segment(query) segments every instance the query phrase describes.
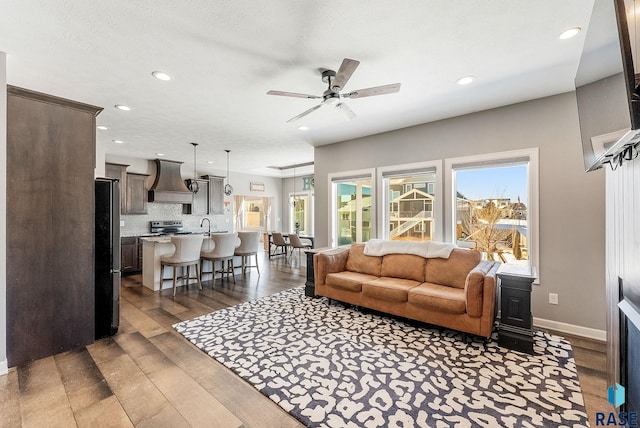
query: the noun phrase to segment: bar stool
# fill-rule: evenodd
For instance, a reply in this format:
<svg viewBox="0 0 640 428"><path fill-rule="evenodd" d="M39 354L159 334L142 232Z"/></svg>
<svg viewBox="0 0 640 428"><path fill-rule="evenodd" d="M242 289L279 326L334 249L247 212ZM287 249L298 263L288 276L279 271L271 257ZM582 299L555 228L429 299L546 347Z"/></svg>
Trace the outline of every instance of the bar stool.
<svg viewBox="0 0 640 428"><path fill-rule="evenodd" d="M200 290L202 288L198 266L200 258L200 252L203 240L203 235L182 235L180 236L172 236L171 241L175 248L173 254L161 256L161 283L172 278L164 278L164 267L168 266L173 268L173 295L175 298L176 288L177 272L176 267L187 267L186 275L182 277L184 281L184 285L188 285L189 279L196 279ZM195 265L196 277L189 276L189 266Z"/></svg>
<svg viewBox="0 0 640 428"><path fill-rule="evenodd" d="M205 248L201 250L200 255L201 273L212 273L212 282L215 282L215 274L220 271L222 279L225 270L228 277L231 272L235 285L235 279L233 263L234 251L240 244L240 240L237 233L214 233L210 235L212 241L208 248L205 243ZM204 261L212 261L212 272L204 272L203 267ZM216 271L215 266L216 262L221 262L221 269ZM224 266L225 260L227 263L226 271Z"/></svg>
<svg viewBox="0 0 640 428"><path fill-rule="evenodd" d="M242 263L241 270L243 275L247 274L245 269L255 267L259 276L260 274L258 263L258 252L260 232L256 231L242 231L237 233L241 243L235 250L234 254L241 257ZM251 256L255 256L255 265L251 265L247 264L247 259Z"/></svg>

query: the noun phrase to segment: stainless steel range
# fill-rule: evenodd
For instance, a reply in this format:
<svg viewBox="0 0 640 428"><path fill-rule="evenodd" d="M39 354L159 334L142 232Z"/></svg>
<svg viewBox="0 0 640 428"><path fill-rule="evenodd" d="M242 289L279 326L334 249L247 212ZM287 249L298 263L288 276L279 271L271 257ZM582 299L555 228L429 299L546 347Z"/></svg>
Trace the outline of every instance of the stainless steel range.
<svg viewBox="0 0 640 428"><path fill-rule="evenodd" d="M161 221L150 221L150 232L156 234L164 235L181 234L190 234L191 232L184 231L183 226L182 220L165 220Z"/></svg>

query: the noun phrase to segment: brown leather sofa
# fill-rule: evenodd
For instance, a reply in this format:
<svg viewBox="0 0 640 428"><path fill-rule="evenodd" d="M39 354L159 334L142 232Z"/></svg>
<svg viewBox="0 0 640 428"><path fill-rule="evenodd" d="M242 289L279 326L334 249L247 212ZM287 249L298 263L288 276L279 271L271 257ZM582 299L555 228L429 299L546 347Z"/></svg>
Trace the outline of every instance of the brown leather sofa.
<svg viewBox="0 0 640 428"><path fill-rule="evenodd" d="M479 252L463 249L453 249L448 258L427 258L411 254L388 254L381 256L369 256L364 254L364 244L354 244L349 247L343 247L314 254L315 293L320 296L387 313L489 338L493 329L496 294L495 273L500 263L482 260Z"/></svg>

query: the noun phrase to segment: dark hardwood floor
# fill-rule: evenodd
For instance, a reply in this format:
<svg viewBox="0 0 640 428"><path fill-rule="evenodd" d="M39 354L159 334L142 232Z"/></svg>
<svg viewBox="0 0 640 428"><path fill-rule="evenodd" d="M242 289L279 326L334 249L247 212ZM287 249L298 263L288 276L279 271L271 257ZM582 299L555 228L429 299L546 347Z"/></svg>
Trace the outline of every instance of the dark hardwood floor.
<svg viewBox="0 0 640 428"><path fill-rule="evenodd" d="M270 260L262 253L260 263L261 277L251 268L245 277L237 273L236 282L217 279L213 288L210 280L204 282L204 290L199 291L195 285L179 288L174 300L170 289L155 293L142 286L140 274L123 278L120 329L116 336L97 341L88 347L41 359L17 368L11 368L6 376L0 376L0 427L190 427L303 427L299 422L230 371L190 344L170 327L174 323L301 285L305 282L304 260L298 261L295 255L289 264L281 257ZM590 418L593 422L595 412L613 410L606 400L605 344L577 337L569 337L573 346L584 397Z"/></svg>

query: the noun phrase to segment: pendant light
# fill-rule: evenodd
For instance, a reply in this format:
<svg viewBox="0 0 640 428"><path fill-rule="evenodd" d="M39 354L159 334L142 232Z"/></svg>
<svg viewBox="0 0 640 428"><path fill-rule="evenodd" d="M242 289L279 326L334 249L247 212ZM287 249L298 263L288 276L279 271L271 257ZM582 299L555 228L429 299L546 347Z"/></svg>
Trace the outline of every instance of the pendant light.
<svg viewBox="0 0 640 428"><path fill-rule="evenodd" d="M299 199L297 198L295 189L296 185L296 167L294 164L293 169L293 195L292 197L289 205L294 208L296 207L299 201Z"/></svg>
<svg viewBox="0 0 640 428"><path fill-rule="evenodd" d="M227 149L225 151L227 155L227 183L224 187L224 191L225 195L229 196L233 193L233 189L232 187L229 183L229 155L230 151L231 150Z"/></svg>
<svg viewBox="0 0 640 428"><path fill-rule="evenodd" d="M197 194L199 190L199 185L197 181L196 182L197 177L196 170L196 148L198 144L193 142L192 141L191 145L193 145L194 151L194 168L193 179L189 180L187 186L190 191L194 194Z"/></svg>

